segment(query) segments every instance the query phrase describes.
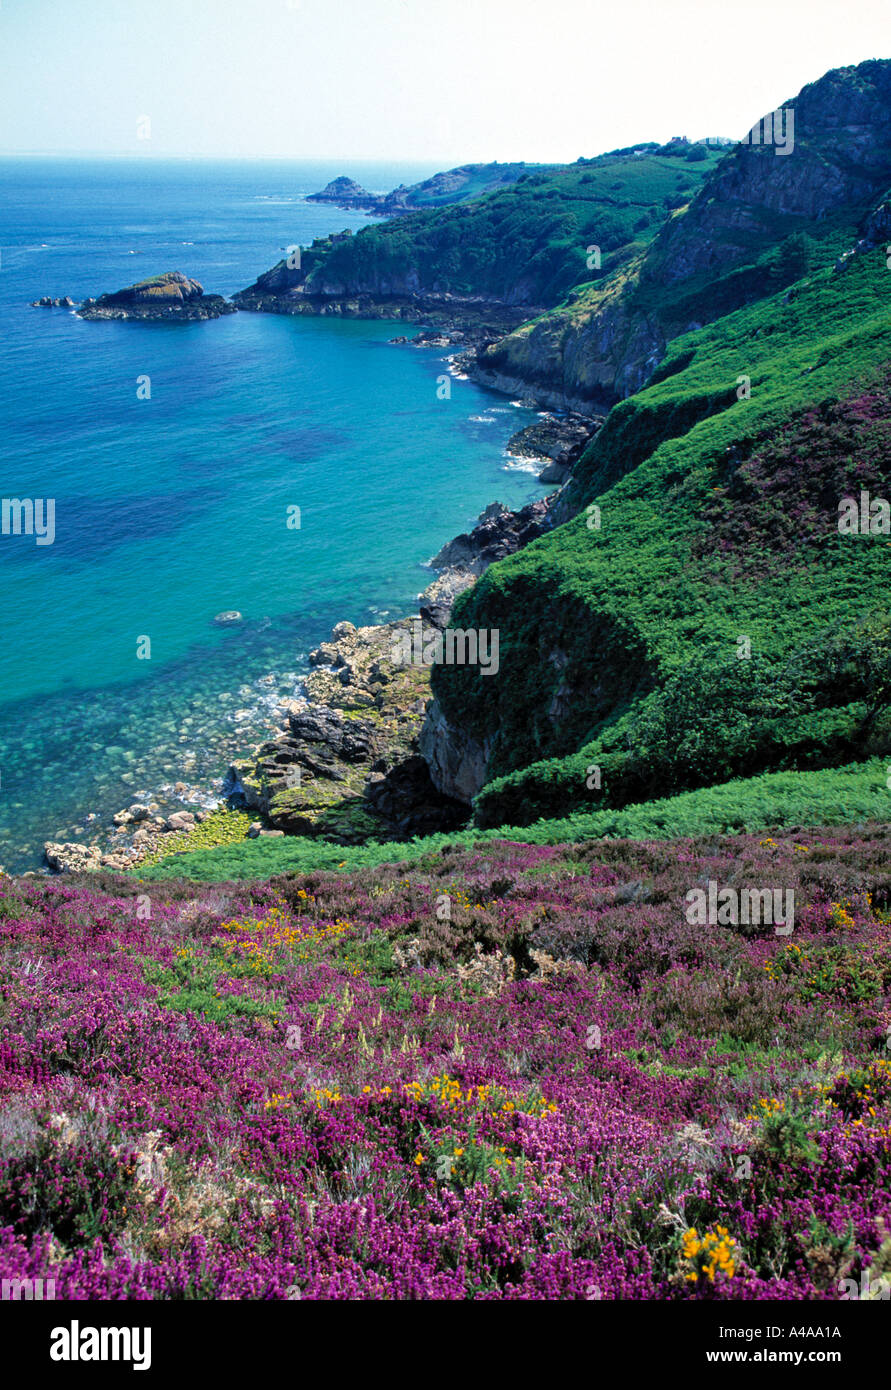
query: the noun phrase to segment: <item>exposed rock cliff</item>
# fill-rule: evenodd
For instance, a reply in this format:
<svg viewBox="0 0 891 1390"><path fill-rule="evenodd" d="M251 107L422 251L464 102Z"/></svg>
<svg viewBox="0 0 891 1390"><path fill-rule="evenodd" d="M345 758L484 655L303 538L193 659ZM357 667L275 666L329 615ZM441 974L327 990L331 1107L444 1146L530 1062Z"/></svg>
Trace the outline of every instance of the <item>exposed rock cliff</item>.
<svg viewBox="0 0 891 1390"><path fill-rule="evenodd" d="M321 836L344 844L371 838L394 839L457 826L466 818L466 809L436 793L417 743L429 695L429 667L393 664L391 656L394 632L402 623L358 628L346 621L335 628L331 639L310 655L314 668L305 680L305 696L290 706L283 735L260 746L250 758L234 764L230 777L242 787L248 805L262 812L274 827L290 833Z"/></svg>

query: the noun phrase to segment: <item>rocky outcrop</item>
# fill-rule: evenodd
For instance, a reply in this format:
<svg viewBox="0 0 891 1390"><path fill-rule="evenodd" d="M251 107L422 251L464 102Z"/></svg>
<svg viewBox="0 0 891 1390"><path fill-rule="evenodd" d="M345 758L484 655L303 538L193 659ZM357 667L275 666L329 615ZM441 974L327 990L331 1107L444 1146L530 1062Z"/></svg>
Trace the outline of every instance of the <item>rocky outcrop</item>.
<svg viewBox="0 0 891 1390"><path fill-rule="evenodd" d="M539 482L562 484L571 476L574 465L603 424L605 417L593 417L571 413L560 417L547 415L512 435L508 445L508 452L514 456L547 460L546 465L539 475Z"/></svg>
<svg viewBox="0 0 891 1390"><path fill-rule="evenodd" d="M496 501L488 506L471 532L462 534L446 544L430 562L432 568L439 570L459 569L476 577L484 572L489 565L515 552L543 533L548 511L548 499L540 499L517 511L512 511Z"/></svg>
<svg viewBox="0 0 891 1390"><path fill-rule="evenodd" d="M236 307L218 295L205 295L202 284L177 272L167 272L112 293L104 294L97 299L85 299L78 313L85 320L116 319L136 319L154 321L190 321L211 319L236 312Z"/></svg>
<svg viewBox="0 0 891 1390"><path fill-rule="evenodd" d="M314 670L306 677L304 697L290 705L283 735L260 746L249 759L235 763L229 775L249 806L258 809L274 827L293 834L316 835L345 844L374 838L398 839L459 826L466 818L466 808L436 792L417 743L429 695L429 667L392 663L393 634L403 623L357 628L346 622L335 627L331 639L310 655Z"/></svg>
<svg viewBox="0 0 891 1390"><path fill-rule="evenodd" d="M49 296L44 296L31 302L31 307L52 307L75 308L75 301L69 296L53 298Z"/></svg>
<svg viewBox="0 0 891 1390"><path fill-rule="evenodd" d="M884 194L891 182L891 63L876 61L831 71L782 105L782 136L791 131L791 147L784 151L771 126L766 139L768 117L758 124L761 143L742 142L719 164L683 217L672 219L657 239L658 254L652 258L652 276L664 285L676 285L704 273L714 274L751 257L752 247L777 240L778 218L786 233L800 225L825 222L836 209L854 207Z"/></svg>
<svg viewBox="0 0 891 1390"><path fill-rule="evenodd" d="M880 246L887 246L891 240L891 199L886 198L867 216L860 230L862 234L853 247L840 256L834 267L836 273L844 269L852 257L869 252Z"/></svg>
<svg viewBox="0 0 891 1390"><path fill-rule="evenodd" d="M440 793L469 805L486 781L490 747L475 740L466 730L449 723L438 702L434 699L430 706L419 741L420 750L426 762L433 784Z"/></svg>
<svg viewBox="0 0 891 1390"><path fill-rule="evenodd" d="M355 181L347 176L341 176L332 180L318 193L307 195L306 202L334 204L345 209L367 209L375 207L380 201L380 195L371 194Z"/></svg>

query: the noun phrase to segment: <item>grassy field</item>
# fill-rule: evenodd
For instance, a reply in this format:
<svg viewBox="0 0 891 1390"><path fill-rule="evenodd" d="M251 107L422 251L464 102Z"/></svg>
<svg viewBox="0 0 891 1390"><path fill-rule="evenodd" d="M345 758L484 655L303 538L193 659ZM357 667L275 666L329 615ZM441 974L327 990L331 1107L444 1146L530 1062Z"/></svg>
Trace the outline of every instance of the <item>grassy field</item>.
<svg viewBox="0 0 891 1390"><path fill-rule="evenodd" d="M306 873L318 870L352 872L389 863L416 863L454 847L470 848L504 840L543 845L584 842L605 837L625 839L671 839L799 826L840 826L891 820L891 795L887 783L890 768L884 759L846 767L801 773L789 772L763 775L618 810L584 812L523 827L503 826L492 830L433 836L408 842L343 846L301 837L244 839L210 848L180 852L134 869L130 876L148 883L184 877L204 881L259 879L285 873ZM221 838L229 833L223 816L217 832Z"/></svg>

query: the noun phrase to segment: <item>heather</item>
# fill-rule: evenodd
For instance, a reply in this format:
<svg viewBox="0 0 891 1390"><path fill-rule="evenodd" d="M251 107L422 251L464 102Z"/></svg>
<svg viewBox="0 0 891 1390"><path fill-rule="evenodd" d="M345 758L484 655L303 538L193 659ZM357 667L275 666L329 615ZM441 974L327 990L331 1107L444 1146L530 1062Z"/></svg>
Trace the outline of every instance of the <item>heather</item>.
<svg viewBox="0 0 891 1390"><path fill-rule="evenodd" d="M267 882L143 884L133 879L0 880L2 1040L0 1044L0 1274L56 1278L57 1296L79 1298L838 1299L840 1280L888 1271L891 1210L891 860L883 827L848 830L542 845L496 840L429 851L413 864L284 875ZM779 935L772 924L691 924L686 894L712 881L729 888L761 886L795 892L794 931Z"/></svg>

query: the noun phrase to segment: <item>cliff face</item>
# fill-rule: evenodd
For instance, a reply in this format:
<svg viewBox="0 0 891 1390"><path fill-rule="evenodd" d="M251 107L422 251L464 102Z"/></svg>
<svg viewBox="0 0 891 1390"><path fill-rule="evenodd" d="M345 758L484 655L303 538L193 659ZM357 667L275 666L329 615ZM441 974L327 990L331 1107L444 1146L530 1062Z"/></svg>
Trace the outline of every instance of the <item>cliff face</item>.
<svg viewBox="0 0 891 1390"><path fill-rule="evenodd" d="M640 389L665 353L666 337L656 315L631 312L625 299L630 278L637 276L643 258L639 256L624 278L609 281L605 286L579 292L571 304L524 325L478 353L470 373L482 383L515 395L532 389L537 399L551 408L590 412Z"/></svg>
<svg viewBox="0 0 891 1390"><path fill-rule="evenodd" d="M753 247L774 240L786 230L783 219L821 224L839 210L865 205L883 192L891 179L891 66L886 62L868 62L856 67L833 70L782 105L783 121L773 121L773 142L764 143L766 117L761 130L762 144L740 143L715 171L683 217L666 226L654 250L652 276L668 286L703 273L719 272L750 257ZM777 143L776 124L787 139L787 147Z"/></svg>

